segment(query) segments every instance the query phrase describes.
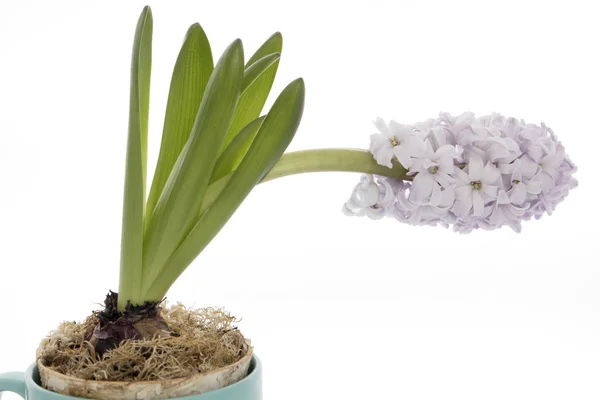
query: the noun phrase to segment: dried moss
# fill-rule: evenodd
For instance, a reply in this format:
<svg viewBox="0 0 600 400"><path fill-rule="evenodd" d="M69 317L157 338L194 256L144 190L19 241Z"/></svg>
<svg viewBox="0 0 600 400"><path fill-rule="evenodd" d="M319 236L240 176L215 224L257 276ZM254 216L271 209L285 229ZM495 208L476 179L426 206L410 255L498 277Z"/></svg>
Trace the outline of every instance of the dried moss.
<svg viewBox="0 0 600 400"><path fill-rule="evenodd" d="M145 381L170 379L187 377L199 372L205 372L232 364L240 360L248 352L244 338L234 325L236 318L221 309L211 308L191 309L178 304L162 310L162 315L172 331L172 336L138 340L126 340L114 349L107 351L101 356L95 352L94 347L88 340L98 322L97 315L92 315L83 323L64 322L41 343L38 354L43 364L60 373L87 380L110 381Z"/></svg>

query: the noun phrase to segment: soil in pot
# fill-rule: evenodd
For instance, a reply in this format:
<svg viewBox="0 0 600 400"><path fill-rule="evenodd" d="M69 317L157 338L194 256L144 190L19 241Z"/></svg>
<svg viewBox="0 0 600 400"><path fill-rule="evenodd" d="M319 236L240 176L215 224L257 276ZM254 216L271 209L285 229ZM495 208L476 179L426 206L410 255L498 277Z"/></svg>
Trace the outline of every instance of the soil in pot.
<svg viewBox="0 0 600 400"><path fill-rule="evenodd" d="M48 389L72 396L101 399L170 398L202 393L235 383L246 376L253 349L237 328L235 317L221 309L213 308L191 309L179 304L168 307L150 303L136 309L130 307L123 313L116 310L116 294L110 293L105 303L105 310L95 313L83 322L64 322L41 343L37 354L42 384Z"/></svg>

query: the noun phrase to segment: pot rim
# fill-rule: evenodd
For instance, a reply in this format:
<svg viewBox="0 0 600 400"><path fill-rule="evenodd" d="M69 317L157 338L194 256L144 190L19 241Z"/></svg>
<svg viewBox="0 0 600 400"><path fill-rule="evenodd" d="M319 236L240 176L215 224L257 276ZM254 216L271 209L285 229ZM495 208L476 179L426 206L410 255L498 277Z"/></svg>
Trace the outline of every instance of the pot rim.
<svg viewBox="0 0 600 400"><path fill-rule="evenodd" d="M40 374L41 370L50 375L64 377L63 379L79 383L92 382L109 386L119 386L130 385L133 383L141 385L148 384L148 385L155 384L158 382L163 383L175 384L194 378L216 374L223 371L234 368L236 366L248 361L249 357L251 365L254 359L253 348L250 344L250 341L246 339L247 352L242 358L235 363L207 371L194 374L187 377L167 379L163 380L131 381L110 381L88 380L67 375L58 372L41 363L39 354L34 365L37 365Z"/></svg>
<svg viewBox="0 0 600 400"><path fill-rule="evenodd" d="M28 367L25 373L25 379L28 384L35 385L36 389L43 393L69 399L83 399L80 397L66 395L49 390L45 388L41 385L41 381L38 363L37 360ZM236 386L244 384L251 380L259 379L262 372L262 364L260 360L253 352L249 351L251 358L248 374L240 380L234 383L212 391L206 392L206 394L211 393L216 393L227 390ZM179 398L189 398L197 396L199 394L193 394L191 395L178 397L170 400L173 400ZM165 382L163 381L139 381L142 382ZM113 381L105 381L110 382L124 383L125 382ZM175 378L178 379L187 379L185 378ZM213 370L214 371L221 370L219 369ZM79 379L83 381L87 380Z"/></svg>

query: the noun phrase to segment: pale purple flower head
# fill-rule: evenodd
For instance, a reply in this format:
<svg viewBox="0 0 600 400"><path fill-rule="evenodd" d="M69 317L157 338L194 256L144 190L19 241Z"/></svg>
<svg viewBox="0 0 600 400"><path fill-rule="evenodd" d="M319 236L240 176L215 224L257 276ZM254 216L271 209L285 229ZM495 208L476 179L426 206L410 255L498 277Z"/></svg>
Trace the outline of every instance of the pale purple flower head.
<svg viewBox="0 0 600 400"><path fill-rule="evenodd" d="M521 221L552 213L556 207L578 183L573 176L577 169L552 131L545 124L536 125L494 114L478 118L467 112L455 117L447 113L441 113L438 118L405 126L392 120L388 125L380 117L374 122L380 133L372 135L370 149L377 163L391 168L394 158L407 169L410 182L378 176L365 175L344 207L346 215L367 216L376 220L387 216L412 225L431 225L452 226L455 231L465 234L479 228L489 230L507 225L517 232L521 231Z"/></svg>

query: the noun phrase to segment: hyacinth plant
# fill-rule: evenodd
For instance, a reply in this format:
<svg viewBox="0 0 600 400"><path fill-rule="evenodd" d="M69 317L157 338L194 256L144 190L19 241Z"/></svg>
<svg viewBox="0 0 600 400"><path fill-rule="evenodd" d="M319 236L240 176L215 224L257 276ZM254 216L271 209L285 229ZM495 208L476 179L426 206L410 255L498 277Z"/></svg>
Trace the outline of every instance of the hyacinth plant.
<svg viewBox="0 0 600 400"><path fill-rule="evenodd" d="M147 196L146 177L152 29L153 25L151 11L147 6L140 16L135 34L131 73L130 115L126 165L119 292L108 296L102 317L116 322L96 329L93 342L106 349L125 339L139 337L139 332L131 326L143 316L153 321L143 329L149 336L169 329L154 310L174 282L216 235L255 186L273 179L306 172L339 171L363 173L362 179L343 208L347 215L366 215L375 219L387 216L415 225L452 225L461 233L477 228L489 229L507 225L519 230L520 221L551 211L577 182L570 175L576 170L552 132L546 128L495 115L479 118L467 113L455 118L445 114L436 119L412 125L375 121L380 133L372 135L370 150L322 149L284 153L299 126L304 105L304 83L302 79L294 80L282 91L266 114L261 113L275 77L282 49L282 36L278 33L272 36L245 62L241 40L233 41L214 66L210 44L200 25L194 24L189 29L174 67L165 116L160 151L153 179Z"/></svg>

